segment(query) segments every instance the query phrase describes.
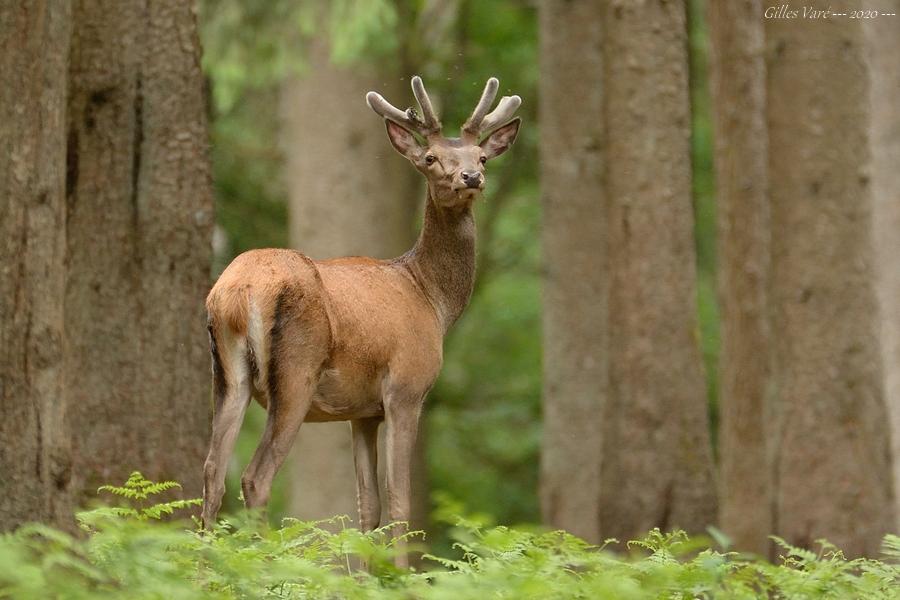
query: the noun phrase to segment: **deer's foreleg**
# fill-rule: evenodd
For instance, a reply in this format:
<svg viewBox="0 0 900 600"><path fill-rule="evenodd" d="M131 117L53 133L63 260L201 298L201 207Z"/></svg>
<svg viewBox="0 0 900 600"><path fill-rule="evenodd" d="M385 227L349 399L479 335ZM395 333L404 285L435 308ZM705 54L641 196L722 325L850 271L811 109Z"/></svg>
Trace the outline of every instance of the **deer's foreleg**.
<svg viewBox="0 0 900 600"><path fill-rule="evenodd" d="M377 448L378 428L382 418L368 418L351 421L353 455L357 481L357 491L359 522L360 529L365 532L370 531L378 527L380 520L381 510L377 472Z"/></svg>
<svg viewBox="0 0 900 600"><path fill-rule="evenodd" d="M407 531L410 518L411 494L411 474L412 454L414 450L417 434L423 394L405 394L393 392L385 400L386 427L387 485L388 517L392 523L402 522L406 525L394 525L393 532L398 553L395 559L395 564L400 567L408 567L408 560L405 542L398 537Z"/></svg>

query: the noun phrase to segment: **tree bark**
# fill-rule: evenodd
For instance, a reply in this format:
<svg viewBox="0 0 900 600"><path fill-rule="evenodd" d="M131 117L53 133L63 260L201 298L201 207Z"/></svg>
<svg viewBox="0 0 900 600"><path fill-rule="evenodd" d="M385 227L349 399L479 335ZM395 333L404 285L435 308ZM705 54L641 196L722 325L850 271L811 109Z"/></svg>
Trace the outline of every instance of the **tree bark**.
<svg viewBox="0 0 900 600"><path fill-rule="evenodd" d="M391 148L380 119L366 106L364 94L374 89L398 103L412 95L391 67L366 65L345 68L331 65L328 46L321 38L310 45L308 73L285 84L282 99L283 138L289 199L291 243L295 248L317 259L355 254L387 259L402 254L412 245L414 233L413 222L420 190L415 170ZM345 514L356 520L356 482L348 423L305 424L296 441L290 468L292 477L291 514L302 519L319 519ZM424 476L421 460L413 481L420 485ZM422 444L417 453L424 460Z"/></svg>
<svg viewBox="0 0 900 600"><path fill-rule="evenodd" d="M896 268L900 252L900 168L900 109L896 101L900 94L900 36L895 22L885 16L866 24L867 60L872 73L870 92L872 116L868 132L873 146L871 187L874 203L874 228L878 290L881 323L880 329L884 371L884 381L890 427L894 510L895 521L888 526L895 532L900 530L900 269ZM884 0L868 8L878 9L882 12L900 14L900 0Z"/></svg>
<svg viewBox="0 0 900 600"><path fill-rule="evenodd" d="M542 500L545 519L594 541L612 536L623 540L643 535L650 528L700 530L715 520L716 505L703 370L697 337L696 278L691 192L685 4L560 2L541 4L543 194L546 262L545 301L545 432L542 477Z"/></svg>
<svg viewBox="0 0 900 600"><path fill-rule="evenodd" d="M778 400L773 422L775 485L775 531L790 542L808 547L823 536L853 556L877 553L883 534L896 527L885 373L886 366L879 347L882 324L876 294L876 258L872 229L877 217L886 212L887 186L897 164L886 165L872 135L890 121L897 130L896 107L888 108L873 94L889 75L876 74L869 61L865 30L858 20L769 20L765 22L768 50L768 100L769 164L772 212L772 291Z"/></svg>
<svg viewBox="0 0 900 600"><path fill-rule="evenodd" d="M600 541L599 513L601 445L604 433L600 411L608 394L609 345L607 318L608 277L606 213L604 182L604 123L602 5L593 2L559 0L540 3L540 123L541 127L542 243L544 255L543 342L544 356L543 395L543 443L540 490L543 521L553 527L562 528L592 542Z"/></svg>
<svg viewBox="0 0 900 600"><path fill-rule="evenodd" d="M721 331L719 386L720 525L739 549L766 555L769 551L772 526L771 471L767 454L766 415L771 389L771 342L768 299L770 260L770 239L765 92L764 29L761 16L765 7L757 0L709 3L710 58L715 134L715 160L717 191L718 276Z"/></svg>
<svg viewBox="0 0 900 600"><path fill-rule="evenodd" d="M611 3L607 8L606 55L616 58L605 64L607 137L607 181L610 266L610 400L604 414L603 494L599 510L602 536L629 540L653 527L700 532L717 518L705 383L699 346L696 299L696 272L691 188L690 121L687 63L686 15L684 2L643 4Z"/></svg>
<svg viewBox="0 0 900 600"><path fill-rule="evenodd" d="M65 0L52 0L37 2L7 2L0 4L0 134L4 150L0 155L0 415L0 480L4 492L0 496L0 530L8 530L30 520L63 525L71 522L69 442L64 391L63 308L58 299L64 294L66 229L65 208L65 138L66 86L69 55L70 7Z"/></svg>
<svg viewBox="0 0 900 600"><path fill-rule="evenodd" d="M203 302L208 287L213 214L204 102L195 15L189 3L170 0L148 2L107 0L78 4L75 10L69 95L67 181L68 281L65 297L68 393L75 436L73 449L77 488L90 497L99 483L122 481L132 469L142 470L150 479L173 478L183 483L187 496L200 495L203 458L208 435L209 382Z"/></svg>

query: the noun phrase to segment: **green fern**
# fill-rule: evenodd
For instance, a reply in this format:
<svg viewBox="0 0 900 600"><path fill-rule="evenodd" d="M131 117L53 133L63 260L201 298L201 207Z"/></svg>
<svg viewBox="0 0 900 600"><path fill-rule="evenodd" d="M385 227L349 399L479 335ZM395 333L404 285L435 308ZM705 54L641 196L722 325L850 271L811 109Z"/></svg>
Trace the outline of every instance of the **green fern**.
<svg viewBox="0 0 900 600"><path fill-rule="evenodd" d="M158 495L170 489L181 488L180 484L173 481L155 482L148 480L138 471L133 471L123 486L104 485L98 488L98 493L103 492L109 492L120 497L136 500L145 500L153 496Z"/></svg>
<svg viewBox="0 0 900 600"><path fill-rule="evenodd" d="M78 515L88 534L75 536L41 525L30 525L0 536L0 599L7 598L260 598L408 600L572 598L581 599L686 600L724 598L739 600L841 600L847 598L900 600L900 536L885 536L882 559L847 559L838 548L822 540L815 550L798 548L776 538L783 557L774 564L753 556L716 550L707 539L654 529L641 539L622 545L612 539L597 547L565 532L488 525L471 516L457 517L444 506L442 517L456 523L453 533L457 543L451 556L425 555L420 573L393 567L394 548L386 527L369 533L348 527L343 516L317 523L287 519L275 528L252 512L226 516L218 526L202 535L182 522L160 518L199 503L198 499L157 502L161 494L179 487L172 482L152 482L135 472L123 486L104 486L99 490L125 502L125 506L106 506ZM367 573L355 567L361 560L371 566Z"/></svg>
<svg viewBox="0 0 900 600"><path fill-rule="evenodd" d="M131 506L109 506L79 513L76 516L81 525L88 528L96 519L114 517L144 521L149 519L160 520L164 517L172 515L178 510L202 505L202 498L183 499L147 504L150 500L172 489L181 489L181 485L174 481L155 482L147 479L138 471L133 471L123 486L105 485L98 488L98 493L107 492L127 501Z"/></svg>

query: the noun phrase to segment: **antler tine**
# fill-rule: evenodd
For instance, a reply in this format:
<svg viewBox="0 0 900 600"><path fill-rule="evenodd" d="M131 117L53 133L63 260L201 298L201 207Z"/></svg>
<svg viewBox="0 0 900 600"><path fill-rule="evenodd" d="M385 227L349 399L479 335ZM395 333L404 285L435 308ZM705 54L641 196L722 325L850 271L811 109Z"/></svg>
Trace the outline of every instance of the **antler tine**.
<svg viewBox="0 0 900 600"><path fill-rule="evenodd" d="M481 97L478 103L469 118L463 126L463 132L471 135L476 136L480 133L482 121L487 113L496 96L499 86L499 82L494 76L488 79Z"/></svg>
<svg viewBox="0 0 900 600"><path fill-rule="evenodd" d="M433 136L441 131L441 124L436 114L420 77L416 76L411 79L413 92L423 112L424 120L420 117L413 108L409 108L404 111L397 108L388 102L383 96L373 91L368 92L366 96L367 104L379 115L416 132L425 137Z"/></svg>
<svg viewBox="0 0 900 600"><path fill-rule="evenodd" d="M369 106L375 112L384 118L411 129L419 133L423 133L424 125L416 116L413 110L402 111L391 104L382 96L376 92L371 91L366 94L366 101Z"/></svg>
<svg viewBox="0 0 900 600"><path fill-rule="evenodd" d="M418 76L414 76L411 81L411 84L414 95L420 106L423 114L424 124L427 129L429 134L441 131L441 124L439 120L424 86L422 79Z"/></svg>
<svg viewBox="0 0 900 600"><path fill-rule="evenodd" d="M502 97L496 108L483 119L480 129L482 131L490 131L503 124L510 119L521 104L522 100L517 94L512 96L506 96Z"/></svg>

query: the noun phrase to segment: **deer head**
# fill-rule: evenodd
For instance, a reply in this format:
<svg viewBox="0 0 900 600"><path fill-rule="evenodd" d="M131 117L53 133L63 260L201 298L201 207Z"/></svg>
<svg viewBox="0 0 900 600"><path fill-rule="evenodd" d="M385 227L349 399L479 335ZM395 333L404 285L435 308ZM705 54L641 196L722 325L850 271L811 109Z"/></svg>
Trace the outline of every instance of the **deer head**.
<svg viewBox="0 0 900 600"><path fill-rule="evenodd" d="M460 138L450 138L442 136L442 127L420 77L414 76L411 82L413 92L421 109L422 117L412 108L401 110L395 107L373 90L366 95L367 104L385 120L388 136L395 149L406 158L426 177L431 199L441 207L470 206L484 188L486 180L485 167L487 161L505 152L516 139L520 123L520 118L510 119L521 102L520 96L504 96L493 111L488 112L497 94L499 83L496 78L490 78L476 107L462 128Z"/></svg>

